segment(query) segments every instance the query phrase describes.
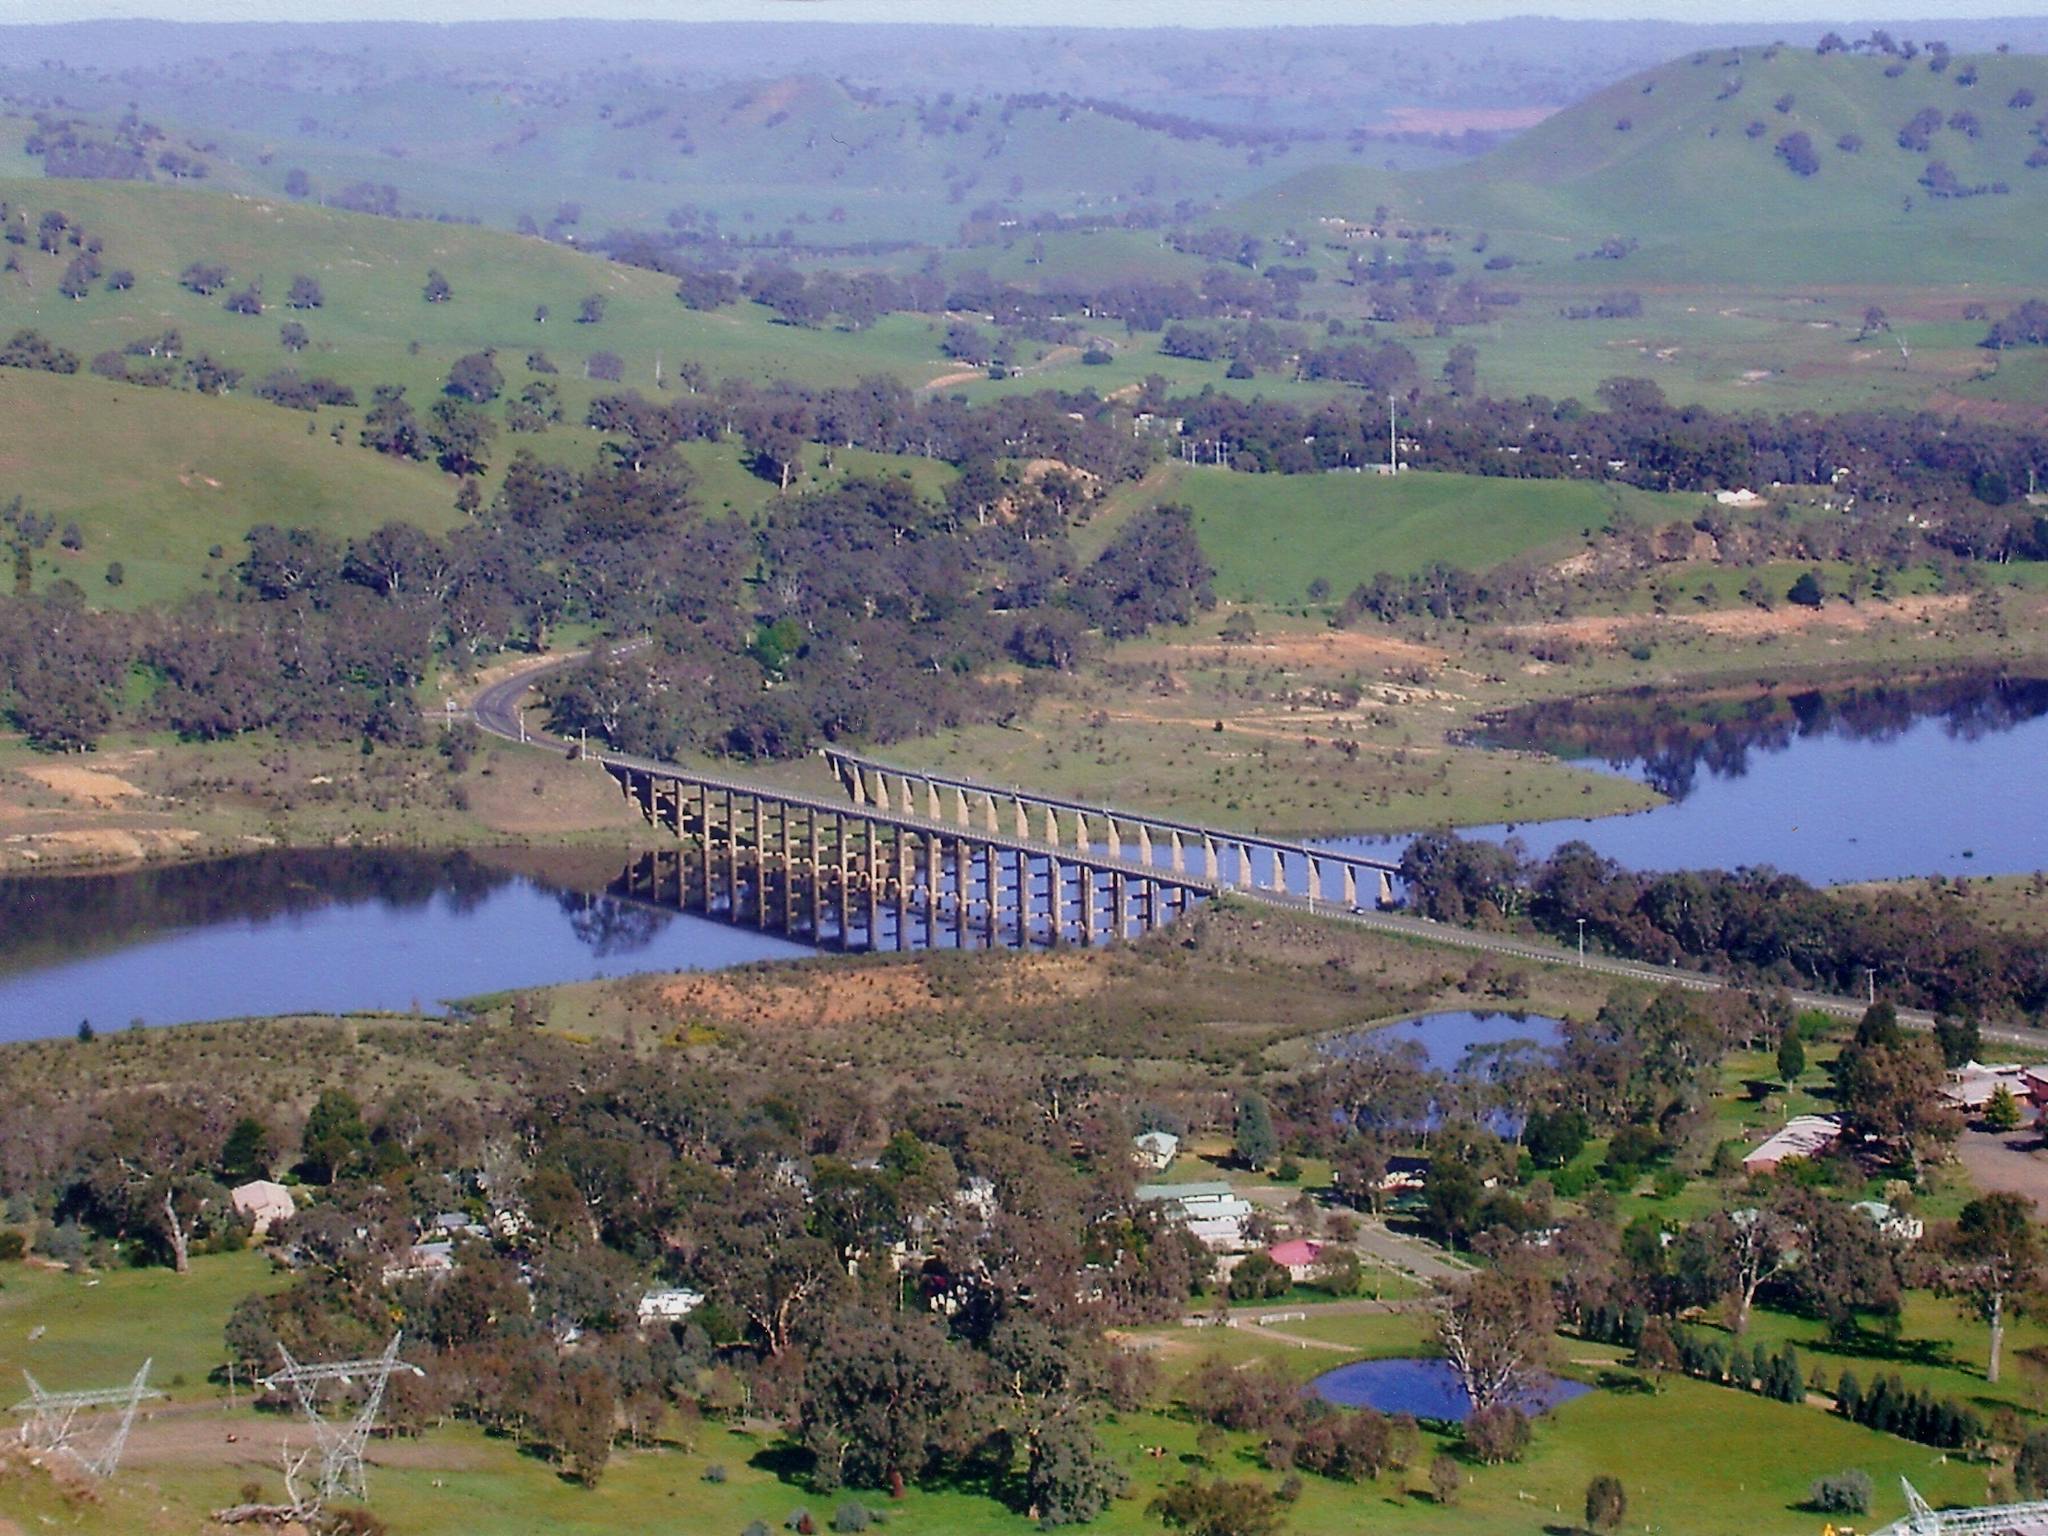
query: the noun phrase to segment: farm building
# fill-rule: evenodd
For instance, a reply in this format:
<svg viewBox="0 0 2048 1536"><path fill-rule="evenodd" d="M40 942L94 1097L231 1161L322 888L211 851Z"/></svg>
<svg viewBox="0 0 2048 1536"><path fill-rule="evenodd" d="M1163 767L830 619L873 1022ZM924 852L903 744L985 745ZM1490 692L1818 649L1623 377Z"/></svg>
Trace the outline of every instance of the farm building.
<svg viewBox="0 0 2048 1536"><path fill-rule="evenodd" d="M1744 1171L1752 1174L1773 1172L1787 1161L1812 1158L1832 1148L1844 1134L1839 1117L1828 1115L1801 1115L1794 1118L1743 1158Z"/></svg>

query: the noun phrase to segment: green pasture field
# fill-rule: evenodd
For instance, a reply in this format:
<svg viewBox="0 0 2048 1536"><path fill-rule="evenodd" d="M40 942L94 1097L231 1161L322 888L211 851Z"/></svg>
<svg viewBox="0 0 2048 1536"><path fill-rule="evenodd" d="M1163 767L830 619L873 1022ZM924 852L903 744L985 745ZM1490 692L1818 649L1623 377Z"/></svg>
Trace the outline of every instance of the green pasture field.
<svg viewBox="0 0 2048 1536"><path fill-rule="evenodd" d="M1374 1528L1467 1535L1575 1524L1587 1481L1602 1472L1622 1478L1633 1518L1671 1536L1725 1536L1749 1530L1804 1530L1819 1519L1798 1510L1815 1476L1860 1466L1878 1486L1872 1522L1902 1513L1901 1474L1938 1502L1981 1499L1983 1471L1920 1446L1853 1426L1820 1410L1678 1379L1653 1392L1627 1389L1628 1374L1543 1418L1526 1461L1494 1469L1469 1464L1457 1502L1441 1508L1423 1491L1428 1460L1444 1443L1428 1434L1416 1465L1356 1486L1308 1476L1287 1521L1292 1536L1340 1536L1368 1520ZM855 1498L887 1514L888 1528L918 1536L1022 1536L1031 1522L977 1483L915 1490L899 1503L869 1490L819 1496L804 1489L778 1440L746 1426L670 1421L656 1447L618 1450L595 1490L565 1482L549 1464L466 1426L444 1426L415 1441L376 1442L371 1449L371 1507L401 1536L468 1536L518 1509L521 1529L546 1536L662 1536L675 1531L733 1536L757 1518L773 1529L804 1508L824 1527L842 1502ZM52 1319L35 1349L69 1361L45 1367L47 1384L97 1380L146 1350L193 1382L220 1357L220 1332L235 1299L267 1278L260 1257L200 1258L192 1275L34 1276L10 1266L0 1298L0 1361L10 1362L28 1317ZM0 1512L35 1522L53 1518L84 1534L189 1530L196 1515L235 1501L247 1480L272 1498L282 1492L271 1444L291 1423L239 1410L199 1405L183 1392L184 1422L139 1425L124 1473L95 1502L73 1504L27 1475L0 1480ZM1427 1321L1411 1315L1347 1315L1295 1324L1351 1346L1352 1356L1239 1330L1148 1329L1140 1341L1161 1356L1169 1389L1211 1353L1240 1364L1263 1360L1300 1379L1349 1359L1430 1351ZM1164 1403L1107 1422L1103 1438L1131 1473L1131 1492L1088 1529L1115 1536L1160 1530L1144 1504L1164 1483L1197 1470L1276 1483L1259 1462L1254 1436L1230 1435L1206 1455L1188 1418ZM1593 1380L1614 1369L1616 1350L1560 1340L1572 1372Z"/></svg>
<svg viewBox="0 0 2048 1536"><path fill-rule="evenodd" d="M129 609L174 600L217 581L240 559L246 531L263 523L314 528L344 543L395 519L442 534L464 520L453 505L457 482L430 465L387 459L357 445L354 412L293 412L240 395L223 399L116 384L99 378L0 370L0 417L9 429L0 441L0 503L19 495L29 511L81 529L83 549L68 551L54 535L35 556L33 582L39 590L60 577L77 582L95 607ZM688 443L680 452L695 476L693 498L704 511L758 518L777 497L776 488L743 466L740 444ZM957 473L946 463L839 448L830 454L811 444L796 489L828 486L850 475L906 477L926 496L939 497ZM599 439L587 429L559 429L537 436L501 438L497 465L483 483L489 493L513 444L577 466L589 463ZM124 569L120 586L105 581L107 566L118 560ZM344 442L335 444L328 429L344 420Z"/></svg>
<svg viewBox="0 0 2048 1536"><path fill-rule="evenodd" d="M554 361L566 416L576 421L593 395L632 386L651 394L658 361L669 379L684 362L698 363L714 379L728 375L764 380L785 376L834 385L879 373L918 384L947 370L936 321L896 314L863 333L776 325L753 304L700 314L675 301L673 280L542 241L470 227L380 219L273 200L132 184L21 181L0 183L0 198L40 211L59 208L104 240L103 268L133 270L137 285L126 293L93 292L75 303L55 291L71 249L47 256L23 247L23 272L0 277L0 326L31 326L84 357L175 325L191 351L203 349L246 371L245 390L271 369L288 365L353 386L365 401L375 383L403 383L423 411L457 355L494 348L512 396L534 376L523 365L529 352L542 349ZM178 275L194 260L218 261L230 269L229 288L205 298L178 287ZM284 304L293 276L304 274L320 282L326 302L318 309L294 313ZM584 379L584 363L598 351L616 352L627 366L621 385ZM260 317L230 314L222 306L227 295L260 278L266 310ZM306 326L312 345L295 359L278 344L279 326L289 319ZM421 294L430 267L442 271L454 292L449 302L428 305ZM607 298L606 316L591 326L575 322L581 300L594 292Z"/></svg>
<svg viewBox="0 0 2048 1536"><path fill-rule="evenodd" d="M127 1381L147 1358L153 1361L151 1384L181 1403L216 1395L207 1377L227 1360L223 1331L227 1315L245 1295L281 1284L267 1256L253 1252L195 1258L191 1273L182 1277L165 1268L117 1269L85 1275L24 1263L0 1266L0 1389L11 1403L23 1369L31 1371L45 1388L55 1391L83 1390Z"/></svg>
<svg viewBox="0 0 2048 1536"><path fill-rule="evenodd" d="M1470 571L1484 570L1525 554L1551 550L1561 555L1583 545L1619 516L1657 524L1694 515L1701 503L1697 496L1664 496L1589 482L1516 480L1420 472L1388 477L1368 473L1295 476L1244 475L1216 468L1183 471L1174 491L1194 509L1201 544L1216 567L1218 594L1234 600L1289 604L1306 599L1308 584L1321 578L1337 599L1383 570L1400 576L1418 573L1437 563Z"/></svg>
<svg viewBox="0 0 2048 1536"><path fill-rule="evenodd" d="M28 510L64 525L75 521L85 538L82 550L69 552L54 535L35 558L35 584L68 576L96 607L134 608L181 597L239 560L244 533L262 523L313 527L343 541L397 519L440 533L461 520L453 505L455 482L429 465L409 465L332 441L325 431L306 433L316 418L253 400L134 388L83 375L70 378L0 369L0 502L19 494ZM124 566L124 583L111 587L104 576L114 560ZM220 561L207 558L216 544L225 551Z"/></svg>

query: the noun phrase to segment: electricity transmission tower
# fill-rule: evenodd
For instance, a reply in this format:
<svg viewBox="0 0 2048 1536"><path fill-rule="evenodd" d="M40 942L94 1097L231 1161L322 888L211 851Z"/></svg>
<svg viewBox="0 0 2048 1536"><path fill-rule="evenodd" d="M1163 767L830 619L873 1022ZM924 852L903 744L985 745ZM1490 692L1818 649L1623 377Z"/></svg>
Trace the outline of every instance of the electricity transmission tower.
<svg viewBox="0 0 2048 1536"><path fill-rule="evenodd" d="M403 1334L394 1334L381 1357L311 1364L298 1364L280 1342L279 1351L285 1367L262 1380L269 1390L288 1383L313 1432L321 1463L316 1508L340 1496L368 1499L363 1455L392 1375L400 1370L423 1377L423 1370L396 1357ZM364 1395L352 1418L328 1417L319 1405L320 1386L331 1381L349 1388L359 1377L365 1384Z"/></svg>
<svg viewBox="0 0 2048 1536"><path fill-rule="evenodd" d="M1908 1516L1882 1529L1877 1536L2008 1536L2008 1533L2041 1529L2048 1520L2048 1501L1951 1510L1934 1510L1908 1480L1901 1479L1909 1510Z"/></svg>
<svg viewBox="0 0 2048 1536"><path fill-rule="evenodd" d="M57 1393L46 1391L27 1370L23 1372L31 1395L14 1406L12 1412L28 1415L20 1430L23 1444L34 1450L68 1455L93 1477L110 1478L117 1468L141 1400L164 1395L146 1385L152 1361L146 1360L131 1381L120 1387ZM120 1417L94 1453L82 1439L78 1416L84 1411L106 1407L120 1407Z"/></svg>

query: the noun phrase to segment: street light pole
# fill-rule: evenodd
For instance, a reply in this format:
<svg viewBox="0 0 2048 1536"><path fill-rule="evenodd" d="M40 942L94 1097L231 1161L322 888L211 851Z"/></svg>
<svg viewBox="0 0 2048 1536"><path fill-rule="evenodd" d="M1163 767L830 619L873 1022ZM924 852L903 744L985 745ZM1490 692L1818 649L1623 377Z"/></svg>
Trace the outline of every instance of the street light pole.
<svg viewBox="0 0 2048 1536"><path fill-rule="evenodd" d="M1586 963L1585 948L1585 919L1582 917L1577 918L1579 962L1580 967L1584 968Z"/></svg>
<svg viewBox="0 0 2048 1536"><path fill-rule="evenodd" d="M1875 1002L1874 980L1875 976L1875 968L1866 966L1867 990L1868 1005L1874 1006Z"/></svg>

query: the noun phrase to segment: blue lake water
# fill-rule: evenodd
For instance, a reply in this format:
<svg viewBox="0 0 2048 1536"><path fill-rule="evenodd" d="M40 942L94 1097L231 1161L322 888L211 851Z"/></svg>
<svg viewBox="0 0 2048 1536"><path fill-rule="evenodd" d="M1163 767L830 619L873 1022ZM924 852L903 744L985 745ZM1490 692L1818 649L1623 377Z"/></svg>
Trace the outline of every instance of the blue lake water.
<svg viewBox="0 0 2048 1536"><path fill-rule="evenodd" d="M316 852L266 854L202 864L105 874L0 880L0 1041L69 1034L85 1019L98 1029L304 1012L441 1011L447 1001L488 992L650 971L704 969L810 953L801 945L706 918L624 902L605 893L607 863L584 855L561 860L584 871L551 877L465 855Z"/></svg>
<svg viewBox="0 0 2048 1536"><path fill-rule="evenodd" d="M98 1029L294 1012L437 1011L445 1001L486 992L634 973L708 968L806 954L804 947L746 928L616 898L626 854L554 849L542 853L457 855L347 851L275 852L204 864L103 874L0 879L0 1040L67 1034L86 1018ZM1648 870L1769 864L1816 882L2048 870L2048 684L2034 679L1959 679L1741 699L1705 725L1685 698L1630 697L1555 704L1527 744L1591 754L1586 760L1659 786L1672 803L1629 817L1469 829L1480 836L1517 837L1537 856L1577 838L1624 864ZM1522 1025L1502 1015L1451 1014L1408 1025L1436 1066L1455 1071L1473 1048L1517 1038L1555 1039L1544 1020ZM1338 838L1324 846L1398 858L1405 838ZM1251 875L1262 885L1272 880L1270 855L1258 855ZM1222 877L1235 878L1235 849L1224 845ZM1307 873L1296 857L1286 873L1298 891Z"/></svg>
<svg viewBox="0 0 2048 1536"><path fill-rule="evenodd" d="M1405 1413L1420 1419L1461 1422L1471 1413L1472 1404L1451 1366L1441 1359L1395 1358L1357 1362L1320 1375L1309 1385L1321 1398L1338 1406L1371 1408L1388 1414ZM1560 1378L1549 1378L1532 1400L1519 1404L1527 1411L1541 1411L1590 1393L1592 1387Z"/></svg>
<svg viewBox="0 0 2048 1536"><path fill-rule="evenodd" d="M1941 875L2017 874L2048 868L2048 714L1985 729L1942 717L1923 717L1881 736L1820 729L1692 765L1680 800L1627 816L1462 828L1463 835L1499 839L1514 835L1537 857L1577 839L1627 867L1649 870L1770 865L1818 884ZM1332 849L1398 858L1406 838L1342 837L1317 840ZM1592 760L1599 766L1649 783L1665 779L1665 763L1626 757Z"/></svg>

